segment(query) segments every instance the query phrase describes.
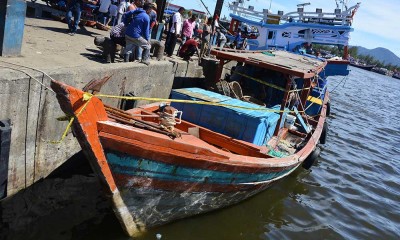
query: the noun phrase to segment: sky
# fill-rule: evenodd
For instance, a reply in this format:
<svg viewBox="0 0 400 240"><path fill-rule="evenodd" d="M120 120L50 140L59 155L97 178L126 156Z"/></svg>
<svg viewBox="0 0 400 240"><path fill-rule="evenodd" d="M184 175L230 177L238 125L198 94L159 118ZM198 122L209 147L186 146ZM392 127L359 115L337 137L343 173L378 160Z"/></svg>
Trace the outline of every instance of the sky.
<svg viewBox="0 0 400 240"><path fill-rule="evenodd" d="M400 0L348 0L348 7L354 6L357 2L361 2L361 5L353 19L353 25L354 31L350 35L351 39L349 44L353 46L362 46L371 49L379 47L383 47L390 50L400 57ZM276 14L278 10L283 10L285 13L297 10L297 4L309 2L312 4L305 7L305 11L315 11L316 8L322 8L324 12L332 12L336 7L335 0L306 0L302 1L296 0L247 0L245 5L253 5L255 10L262 11L262 9L269 9ZM182 6L189 9L195 9L207 12L202 5L200 0L170 0L171 3ZM202 0L207 7L212 14L215 8L216 0ZM229 16L228 2L232 2L232 0L225 0L221 16Z"/></svg>

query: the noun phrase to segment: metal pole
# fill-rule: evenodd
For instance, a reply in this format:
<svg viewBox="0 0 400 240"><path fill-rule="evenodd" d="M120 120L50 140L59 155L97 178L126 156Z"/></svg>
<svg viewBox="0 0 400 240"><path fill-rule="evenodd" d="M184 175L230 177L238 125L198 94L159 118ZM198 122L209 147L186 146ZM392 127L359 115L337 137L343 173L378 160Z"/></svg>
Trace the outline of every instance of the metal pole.
<svg viewBox="0 0 400 240"><path fill-rule="evenodd" d="M215 20L216 15L220 16L222 9L223 3L224 5L224 0L217 0L214 12L213 19ZM214 25L214 20L213 23Z"/></svg>
<svg viewBox="0 0 400 240"><path fill-rule="evenodd" d="M207 6L206 6L202 0L200 0L200 1L208 13L210 15L211 15L210 11L209 11Z"/></svg>

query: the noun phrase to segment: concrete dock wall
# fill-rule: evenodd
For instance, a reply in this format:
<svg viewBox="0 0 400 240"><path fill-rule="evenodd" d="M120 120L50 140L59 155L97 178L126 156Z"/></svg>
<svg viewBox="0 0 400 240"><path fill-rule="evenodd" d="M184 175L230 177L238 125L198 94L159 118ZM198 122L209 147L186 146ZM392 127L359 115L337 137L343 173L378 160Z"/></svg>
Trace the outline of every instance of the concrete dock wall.
<svg viewBox="0 0 400 240"><path fill-rule="evenodd" d="M8 178L8 195L12 195L51 173L55 169L80 150L79 145L71 133L59 145L50 142L59 139L67 126L67 122L60 122L55 119L64 115L60 109L54 93L46 89L32 78L21 72L0 67L0 119L11 118L12 131ZM149 66L136 63L104 64L100 66L64 68L47 72L53 78L79 88L84 87L91 79L100 79L106 76L112 77L103 87L101 93L113 95L120 95L130 92L134 92L136 96L164 98L168 98L175 76L195 80L202 77L202 70L197 66L197 62L177 61L166 61L154 62ZM39 72L23 69L48 87L50 83L50 79ZM105 103L115 107L119 106L121 100L103 99Z"/></svg>

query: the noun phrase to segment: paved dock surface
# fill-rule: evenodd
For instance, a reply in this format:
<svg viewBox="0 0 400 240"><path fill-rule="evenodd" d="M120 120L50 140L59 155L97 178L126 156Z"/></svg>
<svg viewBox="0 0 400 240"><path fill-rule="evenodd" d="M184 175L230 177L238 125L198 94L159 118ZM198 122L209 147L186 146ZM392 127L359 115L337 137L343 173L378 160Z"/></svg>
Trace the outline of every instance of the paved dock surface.
<svg viewBox="0 0 400 240"><path fill-rule="evenodd" d="M109 32L89 27L79 28L79 33L72 36L67 33L67 24L62 22L49 19L30 18L26 17L25 28L21 56L15 57L0 57L1 60L41 69L55 69L68 67L91 66L97 66L101 67L104 64L98 56L102 52L92 43L95 36L108 36Z"/></svg>

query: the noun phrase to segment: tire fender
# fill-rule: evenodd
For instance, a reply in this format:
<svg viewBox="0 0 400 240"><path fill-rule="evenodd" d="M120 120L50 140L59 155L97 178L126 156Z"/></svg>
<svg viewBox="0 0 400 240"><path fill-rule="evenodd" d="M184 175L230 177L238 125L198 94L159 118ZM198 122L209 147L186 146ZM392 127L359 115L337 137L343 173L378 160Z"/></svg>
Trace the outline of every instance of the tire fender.
<svg viewBox="0 0 400 240"><path fill-rule="evenodd" d="M321 131L320 141L319 139L320 144L325 144L326 142L328 130L328 124L326 121L323 126L322 133Z"/></svg>
<svg viewBox="0 0 400 240"><path fill-rule="evenodd" d="M320 150L321 151L319 147L316 147L313 151L304 161L302 165L303 168L307 170L311 168L311 166L315 163L317 158L318 158L320 154Z"/></svg>

